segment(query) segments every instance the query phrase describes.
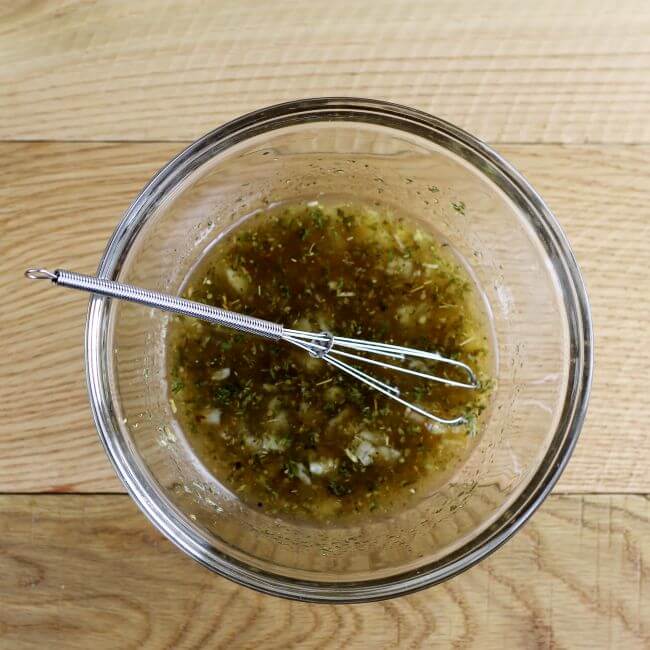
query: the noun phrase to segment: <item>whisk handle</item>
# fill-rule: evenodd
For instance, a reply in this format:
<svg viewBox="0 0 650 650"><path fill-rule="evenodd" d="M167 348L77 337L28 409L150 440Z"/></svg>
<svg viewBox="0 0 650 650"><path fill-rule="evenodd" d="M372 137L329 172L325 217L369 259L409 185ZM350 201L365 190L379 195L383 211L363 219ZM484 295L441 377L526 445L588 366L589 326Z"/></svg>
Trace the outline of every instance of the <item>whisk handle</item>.
<svg viewBox="0 0 650 650"><path fill-rule="evenodd" d="M174 313L192 317L240 331L279 341L283 334L283 326L275 323L174 296L96 277L59 269L52 272L42 269L28 269L24 275L30 279L48 279L57 285L108 297L132 302Z"/></svg>

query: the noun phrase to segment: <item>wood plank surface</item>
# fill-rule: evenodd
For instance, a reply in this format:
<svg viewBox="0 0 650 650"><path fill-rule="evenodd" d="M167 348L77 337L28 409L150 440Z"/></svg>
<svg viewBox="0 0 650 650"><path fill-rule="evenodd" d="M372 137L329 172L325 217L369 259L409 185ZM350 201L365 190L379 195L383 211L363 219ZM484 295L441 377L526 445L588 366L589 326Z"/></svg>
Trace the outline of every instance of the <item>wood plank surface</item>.
<svg viewBox="0 0 650 650"><path fill-rule="evenodd" d="M152 0L0 0L0 529L0 649L379 648L544 649L650 648L650 430L645 408L650 355L650 3L645 0L564 1L386 0L239 0L163 2ZM410 105L450 120L495 145L540 191L566 230L584 274L593 309L596 349L594 386L587 421L575 454L552 496L514 538L484 562L444 585L392 601L356 606L316 606L264 596L235 585L199 567L156 532L125 494L118 482L98 440L89 414L83 371L83 334L87 300L77 294L31 285L21 277L27 265L64 266L93 273L113 226L150 176L188 142L230 118L279 101L325 95L373 97Z"/></svg>
<svg viewBox="0 0 650 650"><path fill-rule="evenodd" d="M121 491L94 431L87 404L82 361L84 319L87 300L78 294L36 286L22 279L22 271L32 265L59 266L93 273L105 243L120 216L146 180L181 147L177 144L0 143L0 174L5 181L0 190L0 304L4 305L0 328L0 381L4 391L0 409L0 492L85 491ZM650 233L650 189L647 178L650 146L501 146L500 151L515 163L543 194L567 231L585 276L593 307L596 339L596 375L588 419L577 450L557 489L566 492L650 492L650 423L643 408L650 357L650 284L647 280Z"/></svg>
<svg viewBox="0 0 650 650"><path fill-rule="evenodd" d="M85 649L100 647L144 649L235 648L459 648L487 650L508 648L641 649L650 646L650 503L642 496L552 496L524 529L500 551L456 579L426 591L392 601L352 606L327 606L290 602L254 593L218 577L192 562L153 529L126 496L0 496L0 647L16 649L47 648Z"/></svg>
<svg viewBox="0 0 650 650"><path fill-rule="evenodd" d="M549 0L537 3L509 0L477 1L303 0L160 3L156 0L87 2L76 1L40 2L19 0L0 3L0 139L191 140L220 122L253 109L297 97L336 95L371 97L409 104L444 117L493 142L649 143L650 139L650 4L645 0Z"/></svg>

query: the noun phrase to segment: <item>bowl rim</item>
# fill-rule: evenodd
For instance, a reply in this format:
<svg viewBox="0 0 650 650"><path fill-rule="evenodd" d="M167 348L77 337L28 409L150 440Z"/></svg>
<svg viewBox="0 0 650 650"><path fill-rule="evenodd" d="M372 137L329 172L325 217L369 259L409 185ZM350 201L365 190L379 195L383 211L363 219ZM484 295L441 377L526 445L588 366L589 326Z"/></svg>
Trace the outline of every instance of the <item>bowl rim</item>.
<svg viewBox="0 0 650 650"><path fill-rule="evenodd" d="M150 214L156 201L182 170L191 168L205 151L223 150L254 135L302 122L355 121L378 123L419 135L439 133L457 142L464 151L488 162L498 173L492 180L506 183L537 220L530 222L559 278L567 316L571 351L565 400L552 443L522 492L493 525L440 561L386 578L347 582L327 582L300 580L254 568L219 551L202 540L196 530L153 482L122 435L112 406L109 367L110 344L109 299L97 296L90 298L85 333L85 362L88 391L94 422L105 450L118 476L135 502L151 522L171 541L193 559L220 575L261 592L303 601L330 603L369 602L414 592L444 581L466 570L499 548L526 522L546 498L564 470L574 448L585 417L593 373L593 332L590 308L583 280L567 239L556 219L539 195L519 172L493 149L474 136L446 121L413 108L378 100L344 97L323 97L291 101L256 110L214 129L191 144L161 168L146 185L125 213L106 246L97 271L98 278L116 279L130 246Z"/></svg>

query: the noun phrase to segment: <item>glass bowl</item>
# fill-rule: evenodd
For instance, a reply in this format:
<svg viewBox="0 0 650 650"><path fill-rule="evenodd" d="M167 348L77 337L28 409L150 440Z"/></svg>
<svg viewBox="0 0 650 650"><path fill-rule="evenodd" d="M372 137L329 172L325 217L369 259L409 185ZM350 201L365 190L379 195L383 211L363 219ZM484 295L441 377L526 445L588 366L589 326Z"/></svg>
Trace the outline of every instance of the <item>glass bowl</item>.
<svg viewBox="0 0 650 650"><path fill-rule="evenodd" d="M499 547L530 517L556 483L575 445L586 410L592 370L592 333L588 302L579 271L564 234L540 197L516 170L485 144L449 123L407 107L372 100L324 98L291 102L250 113L205 135L167 164L142 191L117 227L99 265L98 276L177 294L187 273L216 238L247 215L274 202L339 197L392 208L416 220L429 222L464 258L484 294L494 326L497 363L493 401L478 442L469 457L434 494L393 515L325 526L277 519L246 506L227 492L203 467L186 442L171 409L166 384L165 339L168 314L99 297L91 298L86 331L87 382L96 426L117 473L140 508L161 532L191 557L217 573L262 592L316 602L359 602L391 597L433 585L463 571Z"/></svg>

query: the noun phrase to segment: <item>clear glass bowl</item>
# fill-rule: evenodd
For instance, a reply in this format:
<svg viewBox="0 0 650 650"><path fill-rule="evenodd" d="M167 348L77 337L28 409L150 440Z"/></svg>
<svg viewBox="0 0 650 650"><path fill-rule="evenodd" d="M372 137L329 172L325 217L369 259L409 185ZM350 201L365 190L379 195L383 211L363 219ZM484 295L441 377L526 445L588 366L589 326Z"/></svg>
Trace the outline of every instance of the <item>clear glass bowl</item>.
<svg viewBox="0 0 650 650"><path fill-rule="evenodd" d="M592 330L585 288L564 234L540 197L516 170L486 145L451 124L409 108L377 101L329 98L298 101L267 108L232 121L198 140L165 166L142 191L114 232L99 266L98 276L177 294L185 276L206 248L230 225L269 202L340 196L396 208L415 219L427 221L466 259L484 293L493 319L498 361L493 404L478 444L467 460L436 493L394 516L325 527L278 520L249 508L230 496L204 469L186 443L170 408L165 377L166 313L98 297L91 298L86 333L87 380L95 422L110 459L128 491L145 514L171 541L200 563L226 577L263 592L309 601L354 602L392 597L438 583L473 565L509 538L539 506L561 474L575 444L585 414L592 370ZM451 202L464 202L464 215L452 208Z"/></svg>

